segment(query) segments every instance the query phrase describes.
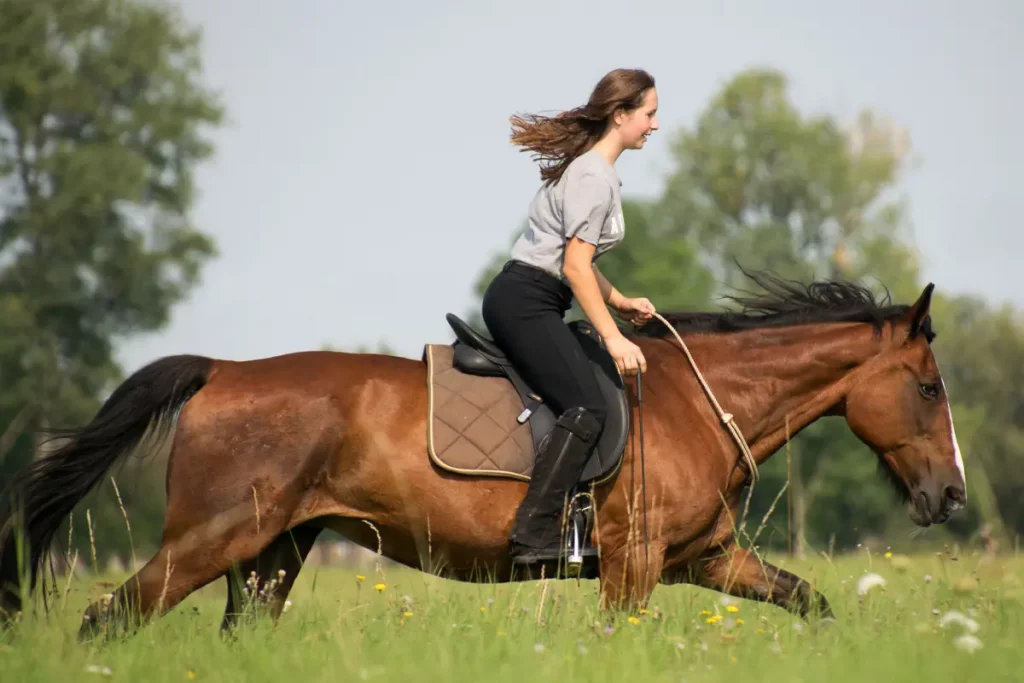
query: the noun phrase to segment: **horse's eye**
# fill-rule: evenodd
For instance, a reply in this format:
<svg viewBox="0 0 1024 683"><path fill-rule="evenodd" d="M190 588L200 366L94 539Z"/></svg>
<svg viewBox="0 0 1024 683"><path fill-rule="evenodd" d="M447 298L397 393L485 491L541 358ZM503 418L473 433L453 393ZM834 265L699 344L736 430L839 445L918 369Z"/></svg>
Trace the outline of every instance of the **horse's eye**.
<svg viewBox="0 0 1024 683"><path fill-rule="evenodd" d="M919 390L922 396L927 400L935 400L940 395L940 385L936 384L919 384Z"/></svg>

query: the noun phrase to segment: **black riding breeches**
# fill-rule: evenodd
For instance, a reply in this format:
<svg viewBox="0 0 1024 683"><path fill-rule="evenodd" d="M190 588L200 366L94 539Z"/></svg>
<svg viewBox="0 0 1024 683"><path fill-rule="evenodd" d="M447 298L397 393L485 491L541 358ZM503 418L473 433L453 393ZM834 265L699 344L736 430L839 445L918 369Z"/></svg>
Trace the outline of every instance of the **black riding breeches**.
<svg viewBox="0 0 1024 683"><path fill-rule="evenodd" d="M490 334L525 380L552 409L557 416L573 408L585 408L603 425L608 409L590 362L576 338L563 319L572 304L572 292L569 286L545 271L516 261L509 261L488 286L482 301L482 315Z"/></svg>

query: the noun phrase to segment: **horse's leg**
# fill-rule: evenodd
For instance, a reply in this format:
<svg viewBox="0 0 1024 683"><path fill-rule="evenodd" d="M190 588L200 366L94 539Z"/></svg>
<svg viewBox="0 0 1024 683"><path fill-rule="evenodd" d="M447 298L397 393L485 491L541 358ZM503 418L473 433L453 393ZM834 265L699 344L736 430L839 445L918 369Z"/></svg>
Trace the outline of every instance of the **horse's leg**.
<svg viewBox="0 0 1024 683"><path fill-rule="evenodd" d="M270 582L276 582L268 595L259 596L259 600L265 605L267 614L276 622L281 613L288 595L322 527L307 523L294 528L278 536L256 557L232 568L225 576L228 584L226 609L221 626L221 632L229 631L236 625L246 599L244 589L255 575L256 591L262 590Z"/></svg>
<svg viewBox="0 0 1024 683"><path fill-rule="evenodd" d="M224 574L242 558L254 558L281 534L289 522L290 510L278 507L273 515L264 515L257 531L251 504L239 504L219 513L194 506L181 513L182 507L169 505L167 511L168 524L161 547L143 568L115 590L109 601L92 603L86 610L79 633L79 639L88 639L111 624L122 627L128 633L146 621L171 609L191 593ZM183 524L183 518L202 521Z"/></svg>
<svg viewBox="0 0 1024 683"><path fill-rule="evenodd" d="M645 556L643 541L638 543L622 544L608 548L602 543L600 566L600 588L601 596L600 605L602 609L628 610L645 607L650 595L658 583L665 558L666 545L657 540L650 543Z"/></svg>
<svg viewBox="0 0 1024 683"><path fill-rule="evenodd" d="M827 599L800 577L766 562L762 562L750 551L732 543L722 547L722 552L699 562L692 574L680 579L734 596L771 603L798 614L805 619L816 613L822 619L835 619Z"/></svg>

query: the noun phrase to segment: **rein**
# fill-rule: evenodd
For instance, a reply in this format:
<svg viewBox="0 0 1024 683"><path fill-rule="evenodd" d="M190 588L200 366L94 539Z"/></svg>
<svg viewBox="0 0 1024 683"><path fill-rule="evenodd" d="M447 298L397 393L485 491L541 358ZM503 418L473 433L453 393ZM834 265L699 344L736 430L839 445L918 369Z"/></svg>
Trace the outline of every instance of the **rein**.
<svg viewBox="0 0 1024 683"><path fill-rule="evenodd" d="M662 316L655 312L653 316L659 320L672 332L686 356L699 382L716 412L720 420L726 427L738 446L749 469L752 481L756 482L759 476L757 464L740 430L736 424L733 415L724 411L718 402L713 392L698 367L688 348L674 327ZM642 424L641 426L641 445L642 443Z"/></svg>
<svg viewBox="0 0 1024 683"><path fill-rule="evenodd" d="M686 356L699 382L716 412L722 424L724 424L738 446L749 470L752 482L748 498L753 489L753 482L757 481L759 476L757 464L742 433L736 424L733 415L724 411L697 365L688 348L674 327L662 316L656 312L652 314L672 332ZM637 371L636 377L639 440L640 444L641 487L645 564L645 574L648 568L648 548L649 544L646 495L645 457L644 444L643 415L642 372Z"/></svg>

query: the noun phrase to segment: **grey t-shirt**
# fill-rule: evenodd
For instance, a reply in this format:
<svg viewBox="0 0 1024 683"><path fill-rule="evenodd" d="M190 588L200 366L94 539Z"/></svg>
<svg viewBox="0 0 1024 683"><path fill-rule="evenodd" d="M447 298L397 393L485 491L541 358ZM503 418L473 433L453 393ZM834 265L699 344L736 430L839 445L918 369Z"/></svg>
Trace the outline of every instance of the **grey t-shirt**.
<svg viewBox="0 0 1024 683"><path fill-rule="evenodd" d="M564 280L563 271L565 245L574 236L596 246L593 261L623 240L625 227L622 213L620 187L621 182L614 168L596 151L592 149L573 160L557 182L543 184L531 203L528 213L528 226L512 247L510 258L538 267Z"/></svg>

